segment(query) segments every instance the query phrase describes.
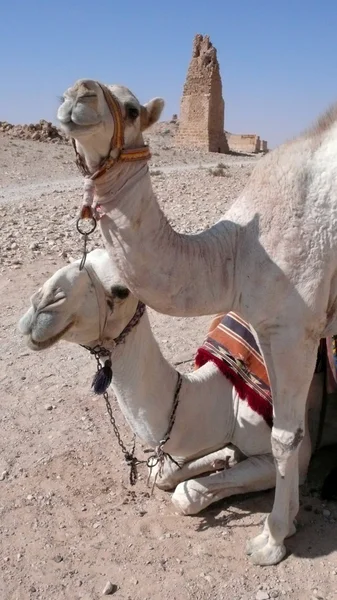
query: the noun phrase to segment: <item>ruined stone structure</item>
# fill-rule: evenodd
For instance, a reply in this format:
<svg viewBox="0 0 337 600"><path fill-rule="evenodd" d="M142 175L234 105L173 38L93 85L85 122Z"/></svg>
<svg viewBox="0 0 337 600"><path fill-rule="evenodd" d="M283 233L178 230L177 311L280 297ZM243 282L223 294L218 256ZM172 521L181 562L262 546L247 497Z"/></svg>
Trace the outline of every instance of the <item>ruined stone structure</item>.
<svg viewBox="0 0 337 600"><path fill-rule="evenodd" d="M267 141L260 139L260 136L253 134L233 134L226 131L226 134L230 151L239 152L255 153L262 152L268 152Z"/></svg>
<svg viewBox="0 0 337 600"><path fill-rule="evenodd" d="M222 85L219 64L217 58L216 50L212 45L208 36L197 34L194 39L192 59L190 63L183 91L178 131L176 137L176 145L201 148L207 151L224 153L228 152L228 146L224 129L224 101L222 95Z"/></svg>
<svg viewBox="0 0 337 600"><path fill-rule="evenodd" d="M175 145L192 148L199 148L207 151L225 153L230 151L255 153L262 152L268 152L267 142L255 134L232 134L224 131L224 118L225 106L222 94L222 84L219 65L216 50L210 41L209 36L203 36L197 33L193 42L193 54L188 70L182 96L178 130L175 139ZM173 122L177 123L176 117Z"/></svg>

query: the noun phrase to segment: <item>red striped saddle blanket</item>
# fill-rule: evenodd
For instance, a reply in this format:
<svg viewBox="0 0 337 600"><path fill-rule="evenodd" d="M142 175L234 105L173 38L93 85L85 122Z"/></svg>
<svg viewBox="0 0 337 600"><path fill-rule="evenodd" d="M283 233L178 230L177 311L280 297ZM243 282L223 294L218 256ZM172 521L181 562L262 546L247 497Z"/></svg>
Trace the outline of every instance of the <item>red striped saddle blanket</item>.
<svg viewBox="0 0 337 600"><path fill-rule="evenodd" d="M269 426L272 427L273 415L272 395L266 366L258 344L256 334L252 327L234 312L223 315L217 315L211 324L206 340L198 350L195 359L195 365L197 369L211 360L233 384L240 398L246 400L252 409L263 417ZM335 337L321 341L318 351L316 365L316 371L321 370L323 363L328 370L328 385L331 391L337 388L337 346ZM323 360L326 355L328 360Z"/></svg>

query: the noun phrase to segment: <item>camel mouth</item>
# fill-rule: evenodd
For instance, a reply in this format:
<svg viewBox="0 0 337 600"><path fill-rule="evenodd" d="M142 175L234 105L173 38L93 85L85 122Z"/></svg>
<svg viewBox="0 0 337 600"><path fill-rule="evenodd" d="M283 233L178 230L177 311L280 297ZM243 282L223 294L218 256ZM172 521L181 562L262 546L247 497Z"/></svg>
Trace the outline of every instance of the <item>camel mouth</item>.
<svg viewBox="0 0 337 600"><path fill-rule="evenodd" d="M68 325L59 332L48 339L40 342L34 339L32 334L32 332L28 338L28 345L32 350L37 351L44 350L56 344L64 335L64 334L68 332L74 324L74 321L71 321Z"/></svg>
<svg viewBox="0 0 337 600"><path fill-rule="evenodd" d="M78 123L71 120L67 122L61 122L60 125L61 128L65 133L72 134L74 133L79 134L83 133L87 135L87 134L94 133L102 122L101 119L95 123Z"/></svg>

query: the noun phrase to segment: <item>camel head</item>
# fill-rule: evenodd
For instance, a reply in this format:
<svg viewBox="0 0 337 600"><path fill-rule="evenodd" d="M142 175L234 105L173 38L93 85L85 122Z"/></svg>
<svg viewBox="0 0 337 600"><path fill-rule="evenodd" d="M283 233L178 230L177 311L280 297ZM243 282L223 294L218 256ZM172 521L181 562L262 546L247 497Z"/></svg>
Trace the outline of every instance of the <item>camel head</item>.
<svg viewBox="0 0 337 600"><path fill-rule="evenodd" d="M118 151L115 138L120 128L122 137L121 146L126 149L131 148L138 148L144 144L142 132L159 120L164 106L164 100L160 98L155 98L143 106L130 90L120 85L107 86L93 80L81 79L65 91L57 114L62 130L75 141L77 151L85 159L89 169L95 168L107 157L115 157Z"/></svg>
<svg viewBox="0 0 337 600"><path fill-rule="evenodd" d="M67 341L92 347L98 343L102 326L102 317L104 321L104 332L102 342L107 344L109 340L116 338L122 331L131 319L136 310L137 301L122 284L116 268L105 250L97 249L88 254L85 268L80 271L79 267L80 261L75 261L56 271L31 298L31 306L20 320L18 326L20 333L26 337L27 345L33 350L43 350L50 347L63 338Z"/></svg>

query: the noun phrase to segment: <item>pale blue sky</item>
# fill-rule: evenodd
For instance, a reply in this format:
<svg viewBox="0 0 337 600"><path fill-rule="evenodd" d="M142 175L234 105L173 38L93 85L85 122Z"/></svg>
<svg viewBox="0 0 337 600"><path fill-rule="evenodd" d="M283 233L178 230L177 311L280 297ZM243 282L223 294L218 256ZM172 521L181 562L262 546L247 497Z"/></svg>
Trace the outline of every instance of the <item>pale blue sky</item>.
<svg viewBox="0 0 337 600"><path fill-rule="evenodd" d="M54 120L59 96L78 78L92 78L108 83L124 83L144 102L155 96L162 96L167 101L163 119L179 112L179 103L186 72L191 55L194 33L209 34L218 51L226 106L225 125L227 130L238 133L258 133L273 146L296 134L308 125L337 98L337 0L172 0L165 2L158 0L116 2L111 0L3 0L0 4L1 35L0 40L0 74L1 78L0 119L12 122L34 122L41 118Z"/></svg>

